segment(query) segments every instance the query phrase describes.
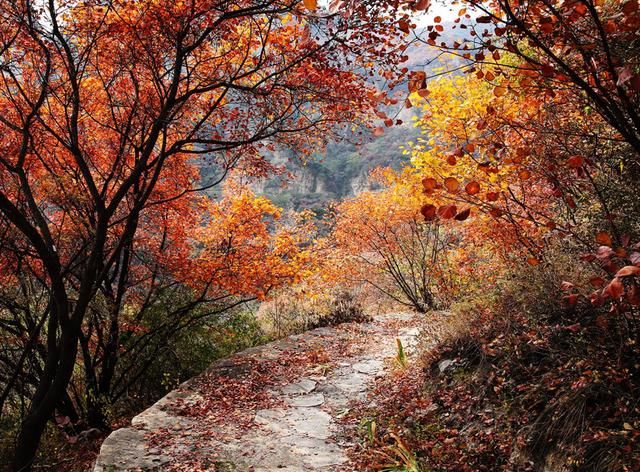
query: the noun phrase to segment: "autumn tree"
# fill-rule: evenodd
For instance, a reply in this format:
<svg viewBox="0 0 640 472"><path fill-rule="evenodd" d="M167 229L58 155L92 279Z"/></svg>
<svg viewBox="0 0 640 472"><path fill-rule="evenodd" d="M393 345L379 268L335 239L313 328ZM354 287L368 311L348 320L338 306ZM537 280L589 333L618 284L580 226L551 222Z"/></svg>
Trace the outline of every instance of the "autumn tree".
<svg viewBox="0 0 640 472"><path fill-rule="evenodd" d="M17 441L14 470L29 470L46 422L69 401L67 389L76 364L79 345L86 363L100 362L103 378L112 378L118 359L123 307L133 300L143 300L162 272L173 275L190 243L188 226L199 209L191 196L199 189L217 184L233 167L251 174L267 174L271 168L261 155L261 148L284 145L302 152L322 144L342 122L357 122L371 110L379 94L363 85L363 77L349 70L349 63L384 66L388 72L399 59L393 37L398 26L389 18L393 7L384 2L345 4L339 12L316 11L316 2L194 0L172 3L151 0L95 2L53 1L41 3L1 1L0 32L0 99L3 113L0 119L0 217L2 274L9 289L2 337L20 345L23 352L11 366L15 372L3 380L3 397L33 358L38 367L24 394L30 397ZM199 182L198 159L208 159L218 171L211 182ZM16 296L29 302L26 312L12 303ZM216 277L214 272L201 279L203 291ZM104 353L94 358L96 341Z"/></svg>
<svg viewBox="0 0 640 472"><path fill-rule="evenodd" d="M372 286L384 295L401 304L412 308L422 313L444 305L449 298L455 280L450 263L449 256L457 237L438 221L426 222L420 211L421 195L410 186L405 184L393 171L379 171L376 179L384 186L382 190L364 192L337 205L334 228L328 239L335 244L335 253L325 269L325 276L330 277L334 274L347 284L366 284ZM465 212L458 215L459 220L465 220ZM456 216L455 210L451 217Z"/></svg>
<svg viewBox="0 0 640 472"><path fill-rule="evenodd" d="M436 206L454 201L470 204L505 237L525 249L530 264L539 264L550 241L571 240L575 250L585 251L583 258L605 273L604 278L593 277L596 290L589 295L594 302L617 301L626 292L626 303L636 303L635 282L627 276L627 292L609 286L619 286L618 268L634 265L627 256L635 252L638 228L620 216L636 207L635 198L628 190L638 180L637 122L640 91L636 69L638 50L634 42L639 16L636 2L530 2L523 4L508 1L462 3L454 28L459 28L463 37L450 44L439 39L444 30L439 18L429 29L427 43L454 56L457 68L467 76L429 81L424 73L421 80L409 84L413 102L424 105L423 131L431 137L411 147L417 168L422 168L423 188ZM569 300L576 302L576 292L570 291Z"/></svg>
<svg viewBox="0 0 640 472"><path fill-rule="evenodd" d="M474 72L493 64L506 54L518 59L492 71L491 76L523 76L530 78L529 93L543 95L550 89L570 92L575 100L591 107L633 148L636 154L640 152L638 104L640 88L640 76L636 69L638 57L637 38L640 13L637 0L621 1L577 0L573 1L539 0L524 2L509 0L492 0L486 1L467 0L449 3L460 5L459 16L453 27L460 31L460 38L452 42L443 41L444 27L439 16L435 25L430 26L425 42L463 60L459 70Z"/></svg>

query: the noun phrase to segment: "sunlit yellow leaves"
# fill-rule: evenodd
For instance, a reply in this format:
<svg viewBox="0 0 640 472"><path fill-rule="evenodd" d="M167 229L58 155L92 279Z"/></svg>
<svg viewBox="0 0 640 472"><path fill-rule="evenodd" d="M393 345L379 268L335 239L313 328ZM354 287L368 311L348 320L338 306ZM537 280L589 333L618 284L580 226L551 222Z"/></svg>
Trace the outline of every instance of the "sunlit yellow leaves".
<svg viewBox="0 0 640 472"><path fill-rule="evenodd" d="M302 247L308 244L311 233L308 220L302 215L293 215L293 221L298 221L297 225L283 225L279 223L282 211L266 198L257 196L246 187L231 183L225 190L224 198L218 202L203 201L203 209L208 213L208 224L196 232L195 238L201 248L197 256L183 267L185 279L191 284L207 283L212 274L216 275L215 284L230 293L263 297L265 288L279 286L298 279L308 268L311 255Z"/></svg>

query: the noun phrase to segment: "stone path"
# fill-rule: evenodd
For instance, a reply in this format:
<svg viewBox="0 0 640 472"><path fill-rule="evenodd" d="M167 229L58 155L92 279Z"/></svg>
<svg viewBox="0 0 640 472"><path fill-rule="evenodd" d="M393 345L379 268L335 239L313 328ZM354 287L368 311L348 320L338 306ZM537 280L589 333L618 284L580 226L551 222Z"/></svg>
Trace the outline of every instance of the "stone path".
<svg viewBox="0 0 640 472"><path fill-rule="evenodd" d="M416 322L409 314L396 313L378 317L371 323L317 329L245 351L212 365L208 371L183 385L134 418L129 427L114 431L103 443L94 472L165 470L267 471L299 472L308 471L351 471L346 451L348 445L340 438L335 420L346 413L353 402L365 401L373 380L387 369L395 368L393 360L397 352L396 338L400 338L408 353L415 343L418 333ZM241 397L230 379L245 379L270 366L278 366L287 365L276 379ZM249 411L246 405L234 412L216 416L220 405L244 401L248 397L254 409ZM306 364L302 359L312 359Z"/></svg>

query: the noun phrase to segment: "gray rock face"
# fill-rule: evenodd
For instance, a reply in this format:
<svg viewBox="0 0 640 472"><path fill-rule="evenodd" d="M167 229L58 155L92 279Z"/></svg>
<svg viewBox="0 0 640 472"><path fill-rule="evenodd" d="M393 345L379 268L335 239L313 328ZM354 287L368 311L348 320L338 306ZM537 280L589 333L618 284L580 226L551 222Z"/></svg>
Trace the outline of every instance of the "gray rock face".
<svg viewBox="0 0 640 472"><path fill-rule="evenodd" d="M341 443L335 419L344 413L351 402L365 400L374 379L393 365L391 359L396 353L396 338L400 337L408 355L415 343L418 330L386 328L385 321L411 321L410 314L388 314L363 327L368 348L359 354L336 359L326 371L310 373L298 378L285 379L270 393L279 400L278 406L255 410L250 427L238 427L241 420L232 416L207 428L208 416L194 418L178 414L176 406L195 407L203 404L206 394L200 391L196 379L185 383L133 419L130 427L114 431L103 444L93 472L191 470L195 468L180 458L188 457L197 463L200 470L263 472L300 472L350 470L345 449L350 445ZM246 374L248 366L240 360L275 360L282 353L302 351L323 343L328 346L337 339L344 339L347 335L338 328L322 328L245 351L212 365L208 372L217 372L229 377ZM215 431L215 435L203 435L201 431Z"/></svg>

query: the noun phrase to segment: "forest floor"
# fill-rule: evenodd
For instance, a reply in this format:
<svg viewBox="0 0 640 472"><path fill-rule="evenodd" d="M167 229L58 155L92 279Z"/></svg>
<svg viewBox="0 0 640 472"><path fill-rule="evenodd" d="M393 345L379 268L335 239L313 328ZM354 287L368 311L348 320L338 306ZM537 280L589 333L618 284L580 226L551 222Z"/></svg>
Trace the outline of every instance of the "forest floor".
<svg viewBox="0 0 640 472"><path fill-rule="evenodd" d="M376 379L399 367L398 338L408 356L418 341L419 322L414 314L394 313L376 317L372 322L317 329L247 350L213 364L206 372L182 385L132 420L131 426L114 431L103 443L95 468L96 472L133 470L297 471L352 471L348 452L353 446L353 430L358 424L343 424L352 409L367 403Z"/></svg>

